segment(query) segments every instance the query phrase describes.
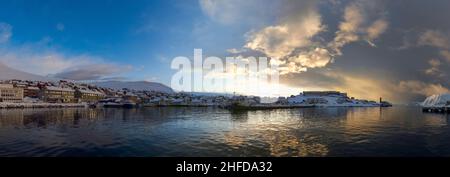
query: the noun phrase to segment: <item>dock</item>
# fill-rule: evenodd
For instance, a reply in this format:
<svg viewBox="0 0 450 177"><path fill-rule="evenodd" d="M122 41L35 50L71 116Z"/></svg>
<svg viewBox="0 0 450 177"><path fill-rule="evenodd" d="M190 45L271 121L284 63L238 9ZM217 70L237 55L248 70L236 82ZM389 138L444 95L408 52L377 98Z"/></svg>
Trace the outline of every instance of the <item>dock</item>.
<svg viewBox="0 0 450 177"><path fill-rule="evenodd" d="M436 113L450 113L450 106L446 106L444 107L423 107L422 110L423 112Z"/></svg>

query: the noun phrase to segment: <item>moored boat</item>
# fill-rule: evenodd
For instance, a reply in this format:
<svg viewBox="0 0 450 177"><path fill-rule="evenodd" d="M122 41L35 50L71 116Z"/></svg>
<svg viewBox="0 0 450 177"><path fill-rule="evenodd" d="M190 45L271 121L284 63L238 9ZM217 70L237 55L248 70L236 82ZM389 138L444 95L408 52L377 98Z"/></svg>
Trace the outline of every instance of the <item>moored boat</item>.
<svg viewBox="0 0 450 177"><path fill-rule="evenodd" d="M234 103L223 107L230 110L258 110L277 109L281 109L300 108L311 108L316 106L312 104L304 104L290 105L272 104L259 104L247 105L236 103Z"/></svg>
<svg viewBox="0 0 450 177"><path fill-rule="evenodd" d="M114 102L110 102L103 104L103 107L106 108L119 108L123 107L123 104Z"/></svg>
<svg viewBox="0 0 450 177"><path fill-rule="evenodd" d="M109 98L111 99L104 99L99 101L98 104L99 107L108 108L119 108L123 107L123 104L122 104L120 99L115 99Z"/></svg>
<svg viewBox="0 0 450 177"><path fill-rule="evenodd" d="M130 101L126 101L122 104L123 108L135 108L136 107L136 103Z"/></svg>

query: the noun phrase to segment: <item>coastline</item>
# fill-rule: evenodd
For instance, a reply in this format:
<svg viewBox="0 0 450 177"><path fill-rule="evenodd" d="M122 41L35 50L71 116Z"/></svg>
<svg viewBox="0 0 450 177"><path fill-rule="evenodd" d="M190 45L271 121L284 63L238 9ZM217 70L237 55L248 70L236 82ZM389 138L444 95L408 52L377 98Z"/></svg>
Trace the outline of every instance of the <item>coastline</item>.
<svg viewBox="0 0 450 177"><path fill-rule="evenodd" d="M171 105L166 104L162 105L142 105L135 108L142 107L216 107L233 110L257 110L280 109L285 109L304 108L308 108L315 107L319 108L336 107L379 107L379 105L332 105L310 104L288 105L265 105L267 104L250 105L246 106L242 105L227 106L213 105L185 105L187 104L179 105ZM0 109L28 108L62 108L79 107L83 107L88 108L90 104L84 103L16 103L0 102Z"/></svg>
<svg viewBox="0 0 450 177"><path fill-rule="evenodd" d="M76 107L85 107L88 105L84 103L12 103L0 102L0 109L17 108L57 108Z"/></svg>

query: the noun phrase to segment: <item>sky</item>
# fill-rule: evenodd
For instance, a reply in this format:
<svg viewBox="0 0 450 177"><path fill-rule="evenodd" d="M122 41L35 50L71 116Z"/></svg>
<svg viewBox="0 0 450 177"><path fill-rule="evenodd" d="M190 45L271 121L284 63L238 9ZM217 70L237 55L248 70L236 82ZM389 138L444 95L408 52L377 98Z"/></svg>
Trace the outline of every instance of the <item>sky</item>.
<svg viewBox="0 0 450 177"><path fill-rule="evenodd" d="M306 90L339 90L355 97L376 100L380 97L396 103L405 103L413 101L421 101L428 95L449 92L450 82L450 1L446 0L423 1L419 0L399 0L395 1L377 0L307 0L303 1L291 0L272 1L268 0L156 0L148 1L98 0L94 1L44 0L37 1L21 0L0 0L0 61L13 68L36 74L83 81L114 80L140 80L160 82L169 86L172 75L177 71L170 68L172 59L178 56L192 57L194 48L202 48L204 56L216 56L220 57L233 56L264 56L274 58L281 64L280 82L287 88L286 95L294 94Z"/></svg>

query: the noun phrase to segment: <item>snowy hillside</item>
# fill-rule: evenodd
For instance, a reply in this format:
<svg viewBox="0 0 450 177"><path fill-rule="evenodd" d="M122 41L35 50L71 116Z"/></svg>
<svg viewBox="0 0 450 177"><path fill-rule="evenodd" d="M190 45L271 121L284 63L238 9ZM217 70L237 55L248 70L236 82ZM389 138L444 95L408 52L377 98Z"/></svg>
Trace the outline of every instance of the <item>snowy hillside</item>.
<svg viewBox="0 0 450 177"><path fill-rule="evenodd" d="M89 84L95 85L99 87L109 88L119 90L125 88L133 90L134 90L155 91L169 93L173 93L173 91L171 88L160 83L141 81L107 81L103 82L97 82L91 83Z"/></svg>
<svg viewBox="0 0 450 177"><path fill-rule="evenodd" d="M156 91L168 93L173 93L173 90L169 87L159 83L142 81L129 82L115 81L107 81L105 82L95 82L91 84L107 88L118 89L127 88L133 90L137 90ZM40 81L56 81L59 79L54 78L41 76L21 71L11 68L0 62L0 80L11 80L15 79L19 80Z"/></svg>
<svg viewBox="0 0 450 177"><path fill-rule="evenodd" d="M354 99L350 99L346 97L338 95L318 96L306 96L301 94L296 96L287 98L287 100L288 104L292 105L301 104L313 104L317 106L326 107L369 107L380 106L380 104L372 101Z"/></svg>
<svg viewBox="0 0 450 177"><path fill-rule="evenodd" d="M425 100L421 105L425 107L440 107L449 106L448 103L450 103L450 94L436 94L438 95L433 95L429 97L428 96Z"/></svg>
<svg viewBox="0 0 450 177"><path fill-rule="evenodd" d="M219 96L232 97L233 95L234 94L226 93L221 93L205 92L186 92L184 93L190 94L194 96L209 96L211 97L215 96Z"/></svg>
<svg viewBox="0 0 450 177"><path fill-rule="evenodd" d="M37 75L21 71L11 68L0 62L0 80L11 80L16 79L21 80L40 81L50 81L57 80L52 78Z"/></svg>

